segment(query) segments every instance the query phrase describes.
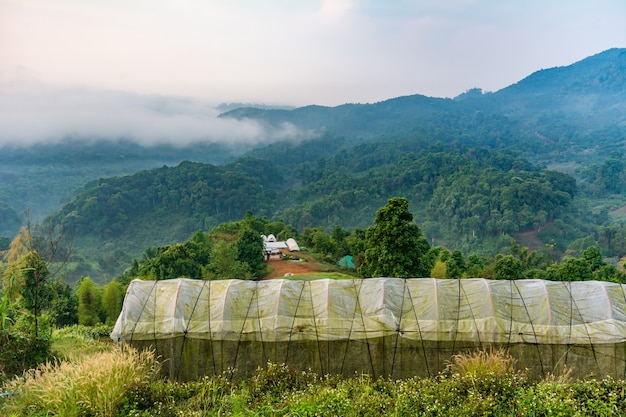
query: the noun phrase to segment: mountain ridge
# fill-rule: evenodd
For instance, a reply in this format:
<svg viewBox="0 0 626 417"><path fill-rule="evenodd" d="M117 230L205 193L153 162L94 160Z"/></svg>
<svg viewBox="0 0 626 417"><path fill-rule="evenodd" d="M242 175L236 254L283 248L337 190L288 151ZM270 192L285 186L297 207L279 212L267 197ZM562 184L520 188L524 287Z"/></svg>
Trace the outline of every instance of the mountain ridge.
<svg viewBox="0 0 626 417"><path fill-rule="evenodd" d="M620 201L626 193L610 176L626 177L620 155L606 159L612 151L624 149L626 130L622 109L626 104L625 80L617 69L626 66L626 49L615 48L567 66L537 71L519 82L494 93L473 93L458 99L408 95L369 104L345 104L333 107L310 105L291 110L277 109L239 108L222 114L218 117L250 118L268 126L293 125L299 133L307 131L316 133L252 149L219 165L198 164L199 153L172 168L164 167L129 174L121 180L105 178L87 183L48 219L58 227L80 224L82 235L75 235L78 246L94 255L123 249L136 257L145 245L163 244L164 239L181 239L196 228L206 228L223 221L236 220L249 208L259 215L288 221L299 227L361 226L372 219L376 208L383 205L387 197L406 195L430 237L460 242L490 224L489 244L504 244L497 232L508 238L522 227L531 227L549 221L556 225L541 239L577 239L609 223L607 207ZM501 186L519 195L512 209L503 209L489 192ZM135 217L133 204L147 198L145 208L154 212L141 220ZM525 201L522 193L533 193L530 183L541 187L543 197ZM575 178L544 170L547 165L568 166L566 172ZM481 193L473 192L467 177L484 184ZM150 199L172 203L166 210L150 203ZM191 208L213 203L213 214ZM576 205L577 197L592 199L593 206ZM176 198L180 198L186 212L177 212ZM463 207L467 199L484 208ZM551 209L541 209L541 201L551 201ZM490 169L500 172L501 166L508 167L495 177ZM99 213L93 224L89 220L92 213ZM577 73L583 83L575 89ZM437 232L444 225L452 231ZM497 216L486 215L497 208ZM578 182L578 192L570 184ZM141 178L143 185L132 185ZM202 170L209 176L198 176Z"/></svg>

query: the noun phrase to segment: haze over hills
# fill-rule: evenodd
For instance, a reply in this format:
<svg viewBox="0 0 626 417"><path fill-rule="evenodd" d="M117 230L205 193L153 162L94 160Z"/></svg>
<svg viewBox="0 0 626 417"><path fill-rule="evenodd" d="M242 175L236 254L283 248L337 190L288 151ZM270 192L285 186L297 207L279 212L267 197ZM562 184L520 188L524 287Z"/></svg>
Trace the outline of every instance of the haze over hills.
<svg viewBox="0 0 626 417"><path fill-rule="evenodd" d="M502 145L538 146L542 152L555 150L559 146L549 146L550 143L576 146L576 150L567 156L579 160L580 145L590 147L586 151L601 152L614 147L626 131L626 49L614 48L567 66L541 70L508 87L493 93L477 94L460 94L456 100L435 98L416 95L396 98L373 104L348 104L332 108L309 106L290 111L241 108L225 113L221 117L255 120L274 125L287 122L301 129L311 129L328 134L345 135L349 132L352 140L363 140L374 137L381 139L390 135L417 132L437 136L445 141L457 141L459 137L447 133L474 128L471 123L484 124L494 120L503 127L511 129L512 137ZM545 156L537 152L528 157L549 160L555 155ZM589 141L591 132L604 136L599 141ZM491 145L490 138L481 138L482 144ZM603 140L611 140L607 145L602 144ZM439 134L444 129L446 134Z"/></svg>
<svg viewBox="0 0 626 417"><path fill-rule="evenodd" d="M293 109L238 108L219 115L220 119L252 123L268 132L293 132L282 136L235 146L196 143L180 147L165 145L145 147L131 141L73 142L2 150L0 174L8 178L16 172L33 174L31 183L23 174L0 184L0 235L12 236L23 219L23 210L34 205L44 209L37 212L38 219L65 203L49 220L72 231L78 251L102 265L114 257L127 260L140 255L146 247L184 239L196 230L209 228L221 222L239 219L248 209L261 216L283 219L297 227L366 227L377 209L391 196L407 196L426 236L433 242L485 251L497 249L521 232L540 230L538 243L556 238L564 251L571 241L601 234L599 228L612 226L608 212L621 206L626 188L623 181L625 161L622 157L626 135L626 49L612 49L568 66L537 71L514 85L493 93L471 90L451 100L412 94L372 104L347 104L335 107L309 106ZM105 272L109 276L125 266L122 260ZM544 169L555 167L567 174Z"/></svg>

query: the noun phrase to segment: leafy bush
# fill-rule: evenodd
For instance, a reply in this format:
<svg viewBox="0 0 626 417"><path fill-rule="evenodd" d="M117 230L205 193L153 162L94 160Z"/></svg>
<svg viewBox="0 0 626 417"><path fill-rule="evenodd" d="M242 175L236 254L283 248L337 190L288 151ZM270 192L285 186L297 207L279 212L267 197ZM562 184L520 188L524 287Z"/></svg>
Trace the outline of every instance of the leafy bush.
<svg viewBox="0 0 626 417"><path fill-rule="evenodd" d="M24 370L32 368L50 359L51 349L51 339L45 334L35 337L15 329L4 329L0 328L0 374L9 377L21 374Z"/></svg>

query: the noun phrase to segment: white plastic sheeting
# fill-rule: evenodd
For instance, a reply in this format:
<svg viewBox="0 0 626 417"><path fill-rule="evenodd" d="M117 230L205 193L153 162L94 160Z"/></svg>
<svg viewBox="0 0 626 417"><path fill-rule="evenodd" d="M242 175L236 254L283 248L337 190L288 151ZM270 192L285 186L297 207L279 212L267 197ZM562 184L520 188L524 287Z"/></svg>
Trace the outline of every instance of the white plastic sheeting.
<svg viewBox="0 0 626 417"><path fill-rule="evenodd" d="M192 339L275 342L364 340L394 335L406 340L453 342L474 342L480 344L503 343L586 345L626 342L626 293L623 285L598 281L575 282L557 282L537 280L503 281L480 279L457 280L374 278L362 280L327 280L305 281L280 280L258 281L202 281L186 279L159 281L133 280L128 289L122 310L111 335L114 340L125 341L157 340L181 336Z"/></svg>

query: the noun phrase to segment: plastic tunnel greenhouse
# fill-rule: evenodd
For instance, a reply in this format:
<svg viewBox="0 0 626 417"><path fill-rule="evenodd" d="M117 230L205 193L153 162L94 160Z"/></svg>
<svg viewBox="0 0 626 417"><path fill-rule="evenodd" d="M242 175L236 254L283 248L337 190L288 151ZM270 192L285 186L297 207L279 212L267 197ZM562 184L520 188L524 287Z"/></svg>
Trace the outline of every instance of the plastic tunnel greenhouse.
<svg viewBox="0 0 626 417"><path fill-rule="evenodd" d="M187 380L228 371L240 376L248 375L268 362L283 363L297 370L311 369L321 375L363 373L394 378L434 375L443 369L453 354L492 347L504 347L517 359L519 368L528 368L533 376L539 377L571 367L575 376L626 377L626 294L624 285L599 281L559 282L536 280L502 281L479 279L458 280L375 278L374 279L294 281L290 280L244 281L239 280L211 281L180 279L161 281L131 281L122 310L111 336L114 340L139 348L154 349L164 364L164 372L173 379Z"/></svg>

